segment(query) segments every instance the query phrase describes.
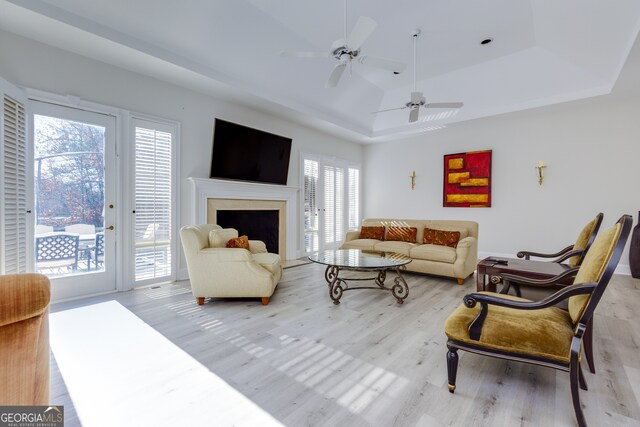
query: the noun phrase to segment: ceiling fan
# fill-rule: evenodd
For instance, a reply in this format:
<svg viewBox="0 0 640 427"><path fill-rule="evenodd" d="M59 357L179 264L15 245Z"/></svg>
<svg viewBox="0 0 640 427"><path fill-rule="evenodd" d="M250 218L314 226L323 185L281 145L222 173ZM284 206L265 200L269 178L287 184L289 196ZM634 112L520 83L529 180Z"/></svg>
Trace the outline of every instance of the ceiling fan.
<svg viewBox="0 0 640 427"><path fill-rule="evenodd" d="M285 57L300 58L334 58L339 62L333 69L325 86L328 87L335 87L338 83L348 64L351 72L352 62L354 59L363 64L391 71L398 74L405 70L406 64L402 62L366 55L361 55L360 48L373 32L377 25L376 21L368 17L360 16L351 32L347 36L347 0L344 1L344 37L335 41L328 52L282 52L281 56Z"/></svg>
<svg viewBox="0 0 640 427"><path fill-rule="evenodd" d="M372 114L410 108L409 119L409 123L417 122L419 115L419 111L421 107L425 108L448 109L458 109L465 105L461 102L431 103L427 103L423 93L416 90L417 49L417 40L421 32L420 29L416 29L412 34L414 45L414 57L413 80L413 91L411 94L410 101L401 107L382 110L374 112Z"/></svg>

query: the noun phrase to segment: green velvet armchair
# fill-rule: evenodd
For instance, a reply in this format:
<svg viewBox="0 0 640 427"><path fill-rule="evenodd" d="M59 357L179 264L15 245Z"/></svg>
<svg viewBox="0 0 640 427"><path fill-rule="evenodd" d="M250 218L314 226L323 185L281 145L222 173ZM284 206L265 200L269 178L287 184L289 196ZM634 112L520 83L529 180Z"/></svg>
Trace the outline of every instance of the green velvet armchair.
<svg viewBox="0 0 640 427"><path fill-rule="evenodd" d="M625 214L613 227L598 236L585 256L572 285L562 288L552 295L540 301L533 301L514 296L488 292L471 293L465 296L462 304L450 315L445 324L445 332L448 338L447 363L449 390L452 394L455 390L459 350L505 359L540 365L568 372L570 376L571 393L575 413L579 426L587 426L580 404L578 387L588 390L580 365L581 342L586 329L619 261L632 225L632 218ZM567 300L567 309L558 308L556 303Z"/></svg>
<svg viewBox="0 0 640 427"><path fill-rule="evenodd" d="M519 298L523 296L532 300L539 300L557 291L576 275L583 260L594 241L603 220L603 213L598 213L595 218L585 225L573 245L568 246L555 254L547 254L528 251L520 251L516 256L530 260L530 256L544 258L555 258L552 262L560 263L566 260L573 268L566 270L562 275L544 280L534 280L507 274L496 276L503 284L500 294L508 294L512 289ZM590 321L585 332L583 339L586 360L590 371L595 374L595 365L593 357L593 328L592 321Z"/></svg>

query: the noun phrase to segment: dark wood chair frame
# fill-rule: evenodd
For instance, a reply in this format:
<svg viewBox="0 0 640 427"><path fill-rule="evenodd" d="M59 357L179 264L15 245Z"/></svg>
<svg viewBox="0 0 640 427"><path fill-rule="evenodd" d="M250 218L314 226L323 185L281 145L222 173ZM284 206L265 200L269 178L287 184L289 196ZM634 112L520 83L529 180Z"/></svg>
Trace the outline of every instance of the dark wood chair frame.
<svg viewBox="0 0 640 427"><path fill-rule="evenodd" d="M524 258L525 260L529 260L531 256L541 258L557 258L550 262L560 263L574 256L579 256L576 266L580 266L589 248L595 239L603 220L603 213L598 213L596 216L596 222L593 230L589 237L587 244L583 250L573 250L574 245L570 245L559 251L552 254L540 253L529 251L520 251L516 254L518 258Z"/></svg>
<svg viewBox="0 0 640 427"><path fill-rule="evenodd" d="M550 262L560 263L574 256L579 256L576 266L560 275L547 279L531 279L520 276L508 274L503 274L495 277L503 282L503 286L500 292L502 294L508 294L512 288L515 292L516 296L522 297L520 286L521 284L541 289L547 288L550 294L557 291L558 287L566 286L566 279L570 278L575 276L585 256L596 237L603 220L603 213L597 213L595 220L595 224L593 229L583 250L573 250L573 245L569 246L554 254L546 254L527 251L521 251L517 253L517 257L529 260L531 256L545 258L557 258ZM595 365L593 357L593 321L591 320L587 326L583 340L585 355L590 372L595 373Z"/></svg>
<svg viewBox="0 0 640 427"><path fill-rule="evenodd" d="M591 322L594 311L602 296L612 276L619 261L630 232L633 221L631 216L623 215L618 222L622 224L622 229L613 251L612 255L599 281L587 283L570 285L540 301L523 302L506 299L497 294L492 295L473 293L466 295L463 300L464 304L471 308L480 303L481 308L479 313L469 327L470 339L479 340L482 330L483 323L488 313L490 305L499 306L523 310L536 310L554 306L559 302L567 299L572 296L590 293L591 297L582 315L575 326L571 346L569 362L567 363L549 358L539 357L518 353L490 349L479 344L475 345L448 339L447 363L449 391L454 394L457 373L458 359L457 351L461 349L470 352L505 359L545 366L564 371L569 373L572 400L577 421L580 427L587 426L580 404L579 389L588 390L587 385L580 366L580 348L587 326Z"/></svg>

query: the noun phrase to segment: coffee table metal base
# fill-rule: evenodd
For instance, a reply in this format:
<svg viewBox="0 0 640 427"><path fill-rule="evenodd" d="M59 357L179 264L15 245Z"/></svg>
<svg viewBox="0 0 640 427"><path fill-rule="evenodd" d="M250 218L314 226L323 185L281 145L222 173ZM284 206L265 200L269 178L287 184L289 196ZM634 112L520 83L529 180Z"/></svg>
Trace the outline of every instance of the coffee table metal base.
<svg viewBox="0 0 640 427"><path fill-rule="evenodd" d="M335 305L339 304L343 293L350 290L363 289L374 289L390 291L396 299L399 304L403 304L404 300L408 296L409 290L408 286L400 271L404 266L393 268L388 267L377 269L368 268L366 269L348 268L329 265L325 271L325 276L329 289L329 294ZM350 278L340 277L341 270L365 272L377 271L377 276L364 278ZM384 284L388 271L396 272L396 276L393 280L393 285L387 288ZM350 286L348 282L369 281L373 280L377 287L369 286Z"/></svg>

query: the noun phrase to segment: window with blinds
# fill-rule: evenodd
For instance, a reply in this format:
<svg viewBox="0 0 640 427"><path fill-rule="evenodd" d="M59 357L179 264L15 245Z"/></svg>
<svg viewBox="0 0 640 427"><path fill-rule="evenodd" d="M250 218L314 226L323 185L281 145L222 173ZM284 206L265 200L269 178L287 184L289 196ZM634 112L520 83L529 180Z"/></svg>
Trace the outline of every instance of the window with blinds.
<svg viewBox="0 0 640 427"><path fill-rule="evenodd" d="M26 119L25 104L6 94L3 94L2 120L0 124L0 131L2 135L2 145L0 149L0 163L2 182L0 189L0 198L2 202L0 209L0 274L7 274L22 273L27 271L27 186L26 163L27 159L26 146Z"/></svg>
<svg viewBox="0 0 640 427"><path fill-rule="evenodd" d="M360 222L360 170L356 168L348 168L348 227L349 231L358 229Z"/></svg>
<svg viewBox="0 0 640 427"><path fill-rule="evenodd" d="M317 203L318 179L318 162L314 160L304 159L303 173L304 177L303 190L304 188L304 245L306 253L314 252L319 250L319 241L318 237L319 229L319 211Z"/></svg>
<svg viewBox="0 0 640 427"><path fill-rule="evenodd" d="M344 168L328 165L324 165L324 243L328 245L340 241L344 238L344 208L345 196L344 181Z"/></svg>
<svg viewBox="0 0 640 427"><path fill-rule="evenodd" d="M142 120L135 120L135 281L149 281L173 276L172 265L172 205L173 190L172 177L172 156L175 131L155 123Z"/></svg>

